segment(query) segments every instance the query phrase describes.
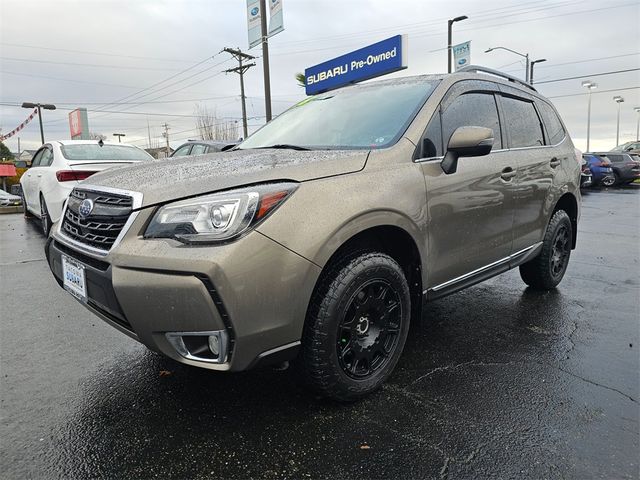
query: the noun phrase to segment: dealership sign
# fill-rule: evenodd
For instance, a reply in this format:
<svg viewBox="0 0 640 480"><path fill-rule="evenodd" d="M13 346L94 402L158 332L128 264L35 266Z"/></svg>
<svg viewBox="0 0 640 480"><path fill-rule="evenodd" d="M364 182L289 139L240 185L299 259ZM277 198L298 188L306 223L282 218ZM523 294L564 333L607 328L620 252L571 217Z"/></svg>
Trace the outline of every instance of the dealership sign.
<svg viewBox="0 0 640 480"><path fill-rule="evenodd" d="M309 68L305 69L305 86L307 95L312 95L341 87L347 85L390 73L407 68L407 35L397 35L392 37Z"/></svg>
<svg viewBox="0 0 640 480"><path fill-rule="evenodd" d="M468 41L451 47L453 52L455 68L456 71L465 66L470 65L470 41Z"/></svg>
<svg viewBox="0 0 640 480"><path fill-rule="evenodd" d="M263 12L261 11L260 0L247 0L247 15L248 31L249 49L250 49L262 43L262 32L261 25ZM270 13L267 37L276 35L284 30L283 19L282 0L268 0Z"/></svg>
<svg viewBox="0 0 640 480"><path fill-rule="evenodd" d="M78 140L86 140L90 139L90 135L89 131L87 109L85 108L77 108L69 113L69 121L70 133L71 139Z"/></svg>

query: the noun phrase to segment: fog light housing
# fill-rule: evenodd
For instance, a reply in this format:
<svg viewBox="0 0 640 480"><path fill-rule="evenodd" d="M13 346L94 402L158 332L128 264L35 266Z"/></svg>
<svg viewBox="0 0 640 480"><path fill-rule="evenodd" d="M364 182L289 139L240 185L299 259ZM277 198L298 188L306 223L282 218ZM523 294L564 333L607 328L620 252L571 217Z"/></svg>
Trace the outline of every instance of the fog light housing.
<svg viewBox="0 0 640 480"><path fill-rule="evenodd" d="M165 335L167 340L179 355L187 359L201 362L221 364L227 362L228 340L228 333L224 330L218 331L196 332L167 332Z"/></svg>
<svg viewBox="0 0 640 480"><path fill-rule="evenodd" d="M214 357L218 357L220 353L220 337L217 335L210 335L209 338L208 345L209 343L209 348Z"/></svg>

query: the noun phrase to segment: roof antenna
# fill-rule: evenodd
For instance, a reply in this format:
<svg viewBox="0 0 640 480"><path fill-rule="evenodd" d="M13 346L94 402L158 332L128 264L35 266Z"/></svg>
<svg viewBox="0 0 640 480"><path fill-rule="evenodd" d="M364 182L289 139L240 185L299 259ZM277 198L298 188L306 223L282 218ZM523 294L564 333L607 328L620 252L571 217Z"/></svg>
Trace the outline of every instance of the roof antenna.
<svg viewBox="0 0 640 480"><path fill-rule="evenodd" d="M101 147L103 147L104 143L102 139L99 139L98 144Z"/></svg>

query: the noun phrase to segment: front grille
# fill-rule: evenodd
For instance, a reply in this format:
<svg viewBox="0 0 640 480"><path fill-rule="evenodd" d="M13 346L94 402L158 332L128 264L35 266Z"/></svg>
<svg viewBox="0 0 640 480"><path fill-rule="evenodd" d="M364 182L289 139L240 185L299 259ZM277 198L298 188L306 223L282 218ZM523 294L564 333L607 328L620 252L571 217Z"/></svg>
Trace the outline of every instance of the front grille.
<svg viewBox="0 0 640 480"><path fill-rule="evenodd" d="M61 225L62 233L72 239L89 246L105 251L109 251L129 218L133 205L133 200L131 196L80 189L74 189L69 196L66 212ZM88 216L82 217L79 212L80 204L86 199L93 200L94 208Z"/></svg>

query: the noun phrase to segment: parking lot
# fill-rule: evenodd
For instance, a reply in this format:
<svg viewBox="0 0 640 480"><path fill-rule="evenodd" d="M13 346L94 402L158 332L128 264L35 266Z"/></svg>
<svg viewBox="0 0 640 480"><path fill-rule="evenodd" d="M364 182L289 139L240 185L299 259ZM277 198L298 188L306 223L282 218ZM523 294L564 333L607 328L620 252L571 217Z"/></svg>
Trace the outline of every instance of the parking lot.
<svg viewBox="0 0 640 480"><path fill-rule="evenodd" d="M421 325L414 325L397 370L380 391L357 403L345 405L316 399L296 384L291 371L262 370L239 374L220 374L181 365L151 352L97 319L58 286L50 273L42 251L45 240L35 224L16 214L0 215L1 334L0 347L2 429L0 453L4 478L250 478L378 478L468 478L473 476L508 478L638 478L640 263L640 184L627 187L584 192L577 250L573 252L567 275L557 291L541 293L526 289L515 270L427 306Z"/></svg>

